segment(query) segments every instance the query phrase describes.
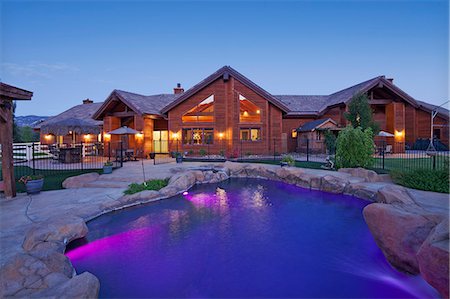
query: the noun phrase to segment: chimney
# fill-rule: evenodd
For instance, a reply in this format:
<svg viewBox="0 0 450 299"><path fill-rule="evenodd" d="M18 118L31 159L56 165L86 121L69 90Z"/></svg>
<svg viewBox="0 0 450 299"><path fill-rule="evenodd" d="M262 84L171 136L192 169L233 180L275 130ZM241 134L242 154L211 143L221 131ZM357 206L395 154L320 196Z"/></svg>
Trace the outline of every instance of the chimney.
<svg viewBox="0 0 450 299"><path fill-rule="evenodd" d="M177 85L174 89L174 94L180 94L184 92L184 88L182 88L180 83L177 83Z"/></svg>
<svg viewBox="0 0 450 299"><path fill-rule="evenodd" d="M94 102L88 98L84 100L83 99L83 104L91 104Z"/></svg>
<svg viewBox="0 0 450 299"><path fill-rule="evenodd" d="M392 78L388 78L385 80L387 80L391 83L393 84L394 79Z"/></svg>

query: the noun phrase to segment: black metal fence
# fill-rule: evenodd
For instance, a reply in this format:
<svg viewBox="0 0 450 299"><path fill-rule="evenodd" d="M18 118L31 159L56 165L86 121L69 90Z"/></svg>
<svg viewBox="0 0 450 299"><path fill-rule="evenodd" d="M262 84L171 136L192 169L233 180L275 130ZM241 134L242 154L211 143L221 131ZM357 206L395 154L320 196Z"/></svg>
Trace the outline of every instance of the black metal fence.
<svg viewBox="0 0 450 299"><path fill-rule="evenodd" d="M46 145L38 143L14 143L13 148L14 170L16 179L20 179L23 175L37 175L41 174L45 176L70 173L94 171L102 169L106 161L111 161L114 168L122 166L123 160L113 159L105 155L103 143L58 144Z"/></svg>

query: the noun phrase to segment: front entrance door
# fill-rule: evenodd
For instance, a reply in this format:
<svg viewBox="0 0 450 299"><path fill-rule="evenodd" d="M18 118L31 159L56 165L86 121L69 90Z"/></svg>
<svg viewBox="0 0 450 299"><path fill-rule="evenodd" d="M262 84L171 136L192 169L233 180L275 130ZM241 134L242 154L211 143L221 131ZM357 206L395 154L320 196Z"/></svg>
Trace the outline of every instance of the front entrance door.
<svg viewBox="0 0 450 299"><path fill-rule="evenodd" d="M153 131L153 135L154 151L156 153L168 153L168 131L166 130L163 130L159 131Z"/></svg>

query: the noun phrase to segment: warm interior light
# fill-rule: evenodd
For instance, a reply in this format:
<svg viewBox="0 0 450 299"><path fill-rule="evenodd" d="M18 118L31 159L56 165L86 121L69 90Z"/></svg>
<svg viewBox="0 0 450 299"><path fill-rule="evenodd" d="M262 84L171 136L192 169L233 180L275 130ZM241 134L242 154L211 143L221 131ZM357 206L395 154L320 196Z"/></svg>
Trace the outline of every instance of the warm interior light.
<svg viewBox="0 0 450 299"><path fill-rule="evenodd" d="M404 133L403 129L402 131L399 131L395 130L395 137L399 138L402 137L403 137Z"/></svg>
<svg viewBox="0 0 450 299"><path fill-rule="evenodd" d="M172 138L176 140L177 138L178 140L178 133L172 133Z"/></svg>
<svg viewBox="0 0 450 299"><path fill-rule="evenodd" d="M50 134L46 134L45 137L46 140L50 140L52 137L52 135Z"/></svg>
<svg viewBox="0 0 450 299"><path fill-rule="evenodd" d="M248 116L248 112L246 111L244 111L243 114L243 116Z"/></svg>
<svg viewBox="0 0 450 299"><path fill-rule="evenodd" d="M90 140L91 137L90 134L85 134L84 137L85 140Z"/></svg>
<svg viewBox="0 0 450 299"><path fill-rule="evenodd" d="M259 109L255 111L257 112L255 113L260 114L260 110Z"/></svg>
<svg viewBox="0 0 450 299"><path fill-rule="evenodd" d="M136 138L140 139L144 137L144 134L142 133L137 133L135 134Z"/></svg>
<svg viewBox="0 0 450 299"><path fill-rule="evenodd" d="M106 140L110 140L111 136L110 134L105 133L104 136L105 141Z"/></svg>

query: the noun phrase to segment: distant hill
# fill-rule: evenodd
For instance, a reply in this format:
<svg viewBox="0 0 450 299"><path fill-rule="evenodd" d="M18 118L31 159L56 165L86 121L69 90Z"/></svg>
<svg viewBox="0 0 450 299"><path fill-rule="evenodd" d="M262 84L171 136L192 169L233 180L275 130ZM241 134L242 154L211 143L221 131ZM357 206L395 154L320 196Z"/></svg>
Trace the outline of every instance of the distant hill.
<svg viewBox="0 0 450 299"><path fill-rule="evenodd" d="M48 118L48 116L40 116L32 115L29 115L25 116L16 116L15 119L15 123L20 127L25 127L27 126L32 127L36 125L38 123Z"/></svg>

